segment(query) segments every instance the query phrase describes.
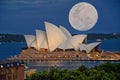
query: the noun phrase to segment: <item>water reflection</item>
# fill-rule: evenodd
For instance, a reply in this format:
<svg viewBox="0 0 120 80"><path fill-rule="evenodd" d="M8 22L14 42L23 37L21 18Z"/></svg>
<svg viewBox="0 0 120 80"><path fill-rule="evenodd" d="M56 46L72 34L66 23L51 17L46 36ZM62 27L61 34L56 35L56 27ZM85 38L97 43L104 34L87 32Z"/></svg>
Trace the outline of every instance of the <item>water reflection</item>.
<svg viewBox="0 0 120 80"><path fill-rule="evenodd" d="M107 62L109 61L38 61L36 62L27 62L27 67L28 65L29 69L36 69L37 71L40 70L40 71L49 70L53 67L57 67L59 69L67 69L65 68L72 70L76 69L82 65L84 65L89 68L102 64L106 63ZM119 61L110 61L108 62L115 63L120 63Z"/></svg>

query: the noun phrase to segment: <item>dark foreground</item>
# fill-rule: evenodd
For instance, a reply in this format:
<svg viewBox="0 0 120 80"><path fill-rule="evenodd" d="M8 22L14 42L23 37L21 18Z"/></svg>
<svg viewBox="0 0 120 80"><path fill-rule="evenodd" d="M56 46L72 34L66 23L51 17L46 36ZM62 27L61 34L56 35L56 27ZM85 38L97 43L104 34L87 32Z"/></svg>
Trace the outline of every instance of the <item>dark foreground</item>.
<svg viewBox="0 0 120 80"><path fill-rule="evenodd" d="M120 63L108 63L104 64L101 65L97 66L96 66L92 68L88 68L84 66L83 65L78 68L79 69L71 70L66 69L60 70L58 70L58 69L54 67L49 71L44 71L40 72L40 71L33 74L29 76L27 76L27 80L120 80Z"/></svg>

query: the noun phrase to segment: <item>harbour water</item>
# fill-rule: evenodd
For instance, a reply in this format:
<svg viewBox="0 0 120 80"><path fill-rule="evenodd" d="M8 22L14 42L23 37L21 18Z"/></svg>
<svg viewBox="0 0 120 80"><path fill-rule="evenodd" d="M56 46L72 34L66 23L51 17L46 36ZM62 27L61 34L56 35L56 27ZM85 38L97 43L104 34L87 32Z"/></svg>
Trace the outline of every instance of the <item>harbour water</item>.
<svg viewBox="0 0 120 80"><path fill-rule="evenodd" d="M12 56L20 54L20 53L22 49L23 48L27 46L25 42L1 42L0 47L0 60L3 60L8 58Z"/></svg>
<svg viewBox="0 0 120 80"><path fill-rule="evenodd" d="M25 42L0 42L0 60L7 59L9 57L20 54L20 53L23 47L24 48L27 46ZM120 39L111 39L109 40L102 40L102 43L99 47L99 49L110 51L119 51L120 53ZM88 40L88 43L93 42L95 41L92 40Z"/></svg>
<svg viewBox="0 0 120 80"><path fill-rule="evenodd" d="M39 61L37 62L27 62L28 69L36 69L38 71L42 71L49 70L53 67L55 67L59 69L66 69L73 70L78 68L82 65L86 66L87 68L91 68L95 66L97 66L101 64L103 64L107 62L114 63L120 63L120 61Z"/></svg>
<svg viewBox="0 0 120 80"><path fill-rule="evenodd" d="M66 68L72 70L77 68L81 66L82 65L84 65L89 68L102 64L106 63L108 61L38 61L34 62L30 61L32 62L27 62L27 66L30 67L27 69L34 69L42 71L45 70L49 70L53 67L57 67L59 69L64 69ZM25 42L0 42L0 60L3 60L15 55L19 55L22 50L22 48L25 48L27 46ZM99 49L110 51L119 51L120 53L120 39L112 39L110 40L103 40L102 43L99 47ZM120 63L120 61L109 61L112 63ZM92 40L88 40L88 43L93 42L95 41Z"/></svg>
<svg viewBox="0 0 120 80"><path fill-rule="evenodd" d="M100 49L108 51L119 51L120 53L120 39L105 39L107 40L102 40L100 45L99 48ZM88 43L95 42L95 40L88 40Z"/></svg>

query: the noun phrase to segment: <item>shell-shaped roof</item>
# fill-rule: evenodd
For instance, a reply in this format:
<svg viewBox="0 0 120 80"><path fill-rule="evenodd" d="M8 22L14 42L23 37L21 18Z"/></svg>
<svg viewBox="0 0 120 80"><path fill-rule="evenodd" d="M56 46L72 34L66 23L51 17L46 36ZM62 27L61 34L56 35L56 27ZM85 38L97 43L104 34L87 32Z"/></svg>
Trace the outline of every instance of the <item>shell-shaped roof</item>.
<svg viewBox="0 0 120 80"><path fill-rule="evenodd" d="M60 25L60 27L59 27L64 34L66 35L67 39L67 40L62 43L59 47L61 49L68 49L73 48L71 43L70 38L73 36L71 34L67 29Z"/></svg>
<svg viewBox="0 0 120 80"><path fill-rule="evenodd" d="M30 47L34 47L35 49L39 48L37 47L37 43L36 39L31 43Z"/></svg>
<svg viewBox="0 0 120 80"><path fill-rule="evenodd" d="M72 44L71 43L70 39L69 39L65 41L58 47L61 49L69 49L73 48Z"/></svg>
<svg viewBox="0 0 120 80"><path fill-rule="evenodd" d="M46 33L44 31L40 30L36 30L36 36L37 46L38 48L36 49L40 50L40 48L44 48L42 47L47 48L47 46Z"/></svg>
<svg viewBox="0 0 120 80"><path fill-rule="evenodd" d="M62 26L58 27L55 25L51 23L47 22L45 22L45 24L46 32L45 32L41 30L36 30L36 36L32 35L24 35L28 47L33 47L37 49L38 50L40 50L40 48L45 48L51 50L49 51L53 51L57 48L65 49L69 49L74 48L76 51L80 49L80 50L84 50L88 53L94 48L100 44L102 42L96 42L88 44L84 44L83 42L87 37L87 35L85 34L76 35L72 36L70 32L65 28Z"/></svg>
<svg viewBox="0 0 120 80"><path fill-rule="evenodd" d="M102 43L100 42L93 42L95 43L85 44L80 43L80 50L84 50L88 53L93 49L100 44Z"/></svg>
<svg viewBox="0 0 120 80"><path fill-rule="evenodd" d="M45 34L45 38L42 43L40 47L41 48L49 49L48 48L48 46L46 33Z"/></svg>
<svg viewBox="0 0 120 80"><path fill-rule="evenodd" d="M60 25L60 27L58 27L62 30L60 31L64 31L63 32L66 36L68 38L72 37L71 33L65 28L64 27Z"/></svg>
<svg viewBox="0 0 120 80"><path fill-rule="evenodd" d="M76 35L71 38L71 43L73 47L76 51L79 50L79 45L81 42L82 44L85 39L86 39L87 35L83 35L85 34L81 35Z"/></svg>
<svg viewBox="0 0 120 80"><path fill-rule="evenodd" d="M46 31L48 43L49 49L50 51L54 51L58 46L66 40L67 40L67 38L63 32L55 25L51 23L47 22L45 22Z"/></svg>
<svg viewBox="0 0 120 80"><path fill-rule="evenodd" d="M27 45L27 47L31 47L31 44L35 41L36 37L33 35L24 35Z"/></svg>

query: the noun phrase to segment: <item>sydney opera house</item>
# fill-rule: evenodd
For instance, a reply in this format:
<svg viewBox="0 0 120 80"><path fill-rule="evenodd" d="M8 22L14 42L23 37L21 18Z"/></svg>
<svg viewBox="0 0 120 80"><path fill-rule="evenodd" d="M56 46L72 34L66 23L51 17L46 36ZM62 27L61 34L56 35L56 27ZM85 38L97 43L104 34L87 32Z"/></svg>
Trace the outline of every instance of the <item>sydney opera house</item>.
<svg viewBox="0 0 120 80"><path fill-rule="evenodd" d="M51 23L47 22L45 22L45 27L46 31L38 30L36 30L36 35L24 35L27 45L27 47L22 49L21 53L10 58L8 59L11 60L15 60L32 61L41 61L58 60L114 60L119 60L120 58L119 54L116 53L116 54L104 51L98 50L98 46L102 43L100 42L87 43L87 35L85 34L71 35L71 34L67 29L62 26L57 27L57 26Z"/></svg>
<svg viewBox="0 0 120 80"><path fill-rule="evenodd" d="M33 48L40 52L52 52L67 51L80 51L86 53L88 53L94 50L97 50L98 44L99 46L101 42L96 42L88 44L87 43L87 35L85 34L80 34L72 36L70 32L65 28L62 26L57 27L57 26L51 23L47 22L45 22L45 27L46 31L38 30L36 30L36 35L24 35L27 45L28 48Z"/></svg>

